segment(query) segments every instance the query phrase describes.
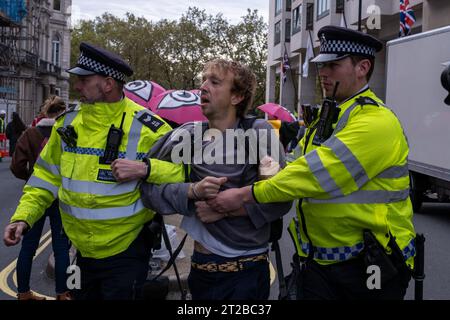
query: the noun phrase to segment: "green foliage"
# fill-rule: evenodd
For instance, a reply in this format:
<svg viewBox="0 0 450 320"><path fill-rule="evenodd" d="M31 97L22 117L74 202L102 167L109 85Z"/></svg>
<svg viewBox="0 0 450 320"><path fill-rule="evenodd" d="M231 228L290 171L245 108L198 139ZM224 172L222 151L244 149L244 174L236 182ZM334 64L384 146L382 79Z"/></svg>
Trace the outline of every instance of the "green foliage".
<svg viewBox="0 0 450 320"><path fill-rule="evenodd" d="M205 63L214 58L220 57L237 60L250 66L256 75L258 83L255 102L255 106L263 104L265 99L265 90L267 51L267 25L257 11L248 9L246 14L238 24L231 24L220 14L213 16L195 7L190 7L177 22L164 19L157 22L149 21L142 17L137 17L129 13L122 19L107 13L92 20L83 20L74 29L72 33L72 42L71 61L76 63L79 53L79 44L83 41L104 47L122 56L128 61L135 71L133 79L153 80L167 89L192 89L200 87L200 75ZM71 90L71 96L75 97L76 93Z"/></svg>

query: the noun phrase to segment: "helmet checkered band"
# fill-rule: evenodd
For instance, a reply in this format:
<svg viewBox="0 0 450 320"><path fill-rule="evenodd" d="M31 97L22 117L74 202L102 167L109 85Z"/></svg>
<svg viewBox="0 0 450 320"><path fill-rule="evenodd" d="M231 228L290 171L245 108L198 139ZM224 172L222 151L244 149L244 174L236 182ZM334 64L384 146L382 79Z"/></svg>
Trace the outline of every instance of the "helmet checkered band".
<svg viewBox="0 0 450 320"><path fill-rule="evenodd" d="M324 41L321 41L320 49L320 53L351 54L360 55L373 56L374 58L376 52L375 48L355 42L342 40L328 40Z"/></svg>
<svg viewBox="0 0 450 320"><path fill-rule="evenodd" d="M115 79L120 81L125 82L126 78L125 74L111 67L105 65L97 61L85 56L82 53L77 63L80 67L85 68L91 71L109 76Z"/></svg>

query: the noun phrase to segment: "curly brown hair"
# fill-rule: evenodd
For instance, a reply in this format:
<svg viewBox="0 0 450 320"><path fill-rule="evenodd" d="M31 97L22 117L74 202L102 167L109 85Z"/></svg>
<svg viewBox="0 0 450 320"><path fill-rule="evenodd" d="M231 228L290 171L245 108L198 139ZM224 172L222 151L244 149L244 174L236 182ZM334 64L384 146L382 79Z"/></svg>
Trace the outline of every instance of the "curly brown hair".
<svg viewBox="0 0 450 320"><path fill-rule="evenodd" d="M236 116L239 118L243 118L246 114L250 107L252 106L256 88L256 78L255 74L251 71L249 67L236 61L227 60L223 59L215 59L206 63L202 72L205 73L210 69L218 68L220 70L224 72L232 72L234 76L233 80L232 93L239 95L243 97L242 101L236 105Z"/></svg>

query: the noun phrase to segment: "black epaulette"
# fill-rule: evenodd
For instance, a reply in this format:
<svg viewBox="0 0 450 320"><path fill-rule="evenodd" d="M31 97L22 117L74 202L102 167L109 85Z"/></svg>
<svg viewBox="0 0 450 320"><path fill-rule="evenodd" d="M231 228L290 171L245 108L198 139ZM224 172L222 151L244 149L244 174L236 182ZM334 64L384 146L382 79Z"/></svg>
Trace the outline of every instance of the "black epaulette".
<svg viewBox="0 0 450 320"><path fill-rule="evenodd" d="M74 106L69 107L66 111L55 118L56 121L61 118L65 116L67 114L72 112L79 111L78 105L74 105Z"/></svg>
<svg viewBox="0 0 450 320"><path fill-rule="evenodd" d="M148 111L143 113L136 119L156 133L165 123L165 122L159 119L155 114L148 110L146 110ZM136 112L135 117L138 116Z"/></svg>
<svg viewBox="0 0 450 320"><path fill-rule="evenodd" d="M379 106L379 105L376 101L369 97L363 96L362 96L358 98L357 97L356 102L362 106L367 105L372 105Z"/></svg>

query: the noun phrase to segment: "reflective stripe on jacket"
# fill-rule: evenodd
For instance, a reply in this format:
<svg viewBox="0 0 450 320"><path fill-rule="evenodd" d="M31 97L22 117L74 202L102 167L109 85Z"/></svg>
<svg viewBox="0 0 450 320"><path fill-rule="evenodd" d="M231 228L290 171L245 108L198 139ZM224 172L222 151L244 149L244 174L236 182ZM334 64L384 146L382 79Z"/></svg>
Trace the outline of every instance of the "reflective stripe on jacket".
<svg viewBox="0 0 450 320"><path fill-rule="evenodd" d="M395 115L368 89L340 105L341 111L332 136L320 146L312 145L315 129L309 129L301 143L303 151L308 135L309 139L305 155L294 161L272 179L256 183L253 190L256 200L263 203L301 199L308 234L314 248L314 259L321 264L328 264L349 259L357 255L362 250L363 229L370 229L388 252L389 232L393 234L408 263L412 265L415 232L412 222L412 208L409 196L409 180L407 164L407 158L409 150L401 125ZM297 235L297 246L299 255L307 256L311 246L303 231L303 225L290 231ZM377 102L379 106L369 104L361 105L355 100L362 96L370 98ZM298 207L298 221L302 220Z"/></svg>
<svg viewBox="0 0 450 320"><path fill-rule="evenodd" d="M34 172L24 189L24 194L11 221L23 220L32 226L42 215L54 198L59 197L63 225L66 233L74 245L84 257L103 258L117 254L125 250L137 236L145 223L152 219L154 214L151 210L145 208L140 200L139 185L137 181L118 183L113 178L110 165L99 164L99 159L104 153L108 133L112 123L117 128L121 124L123 113L126 113L122 129L124 133L119 149L119 157L131 160L141 160L157 140L170 130L170 126L149 111L126 98L116 103L97 103L93 105L82 104L80 110L69 112L58 120L48 141L35 165ZM162 171L157 162L150 161L154 179L170 183L184 180L184 170L182 165L166 164ZM77 134L77 146L73 148L67 146L56 131L61 126L73 125ZM157 122L157 126L148 126L139 120L142 115L147 115Z"/></svg>

